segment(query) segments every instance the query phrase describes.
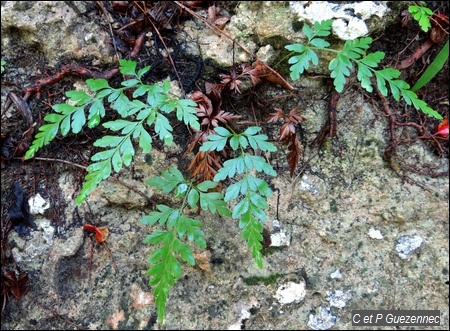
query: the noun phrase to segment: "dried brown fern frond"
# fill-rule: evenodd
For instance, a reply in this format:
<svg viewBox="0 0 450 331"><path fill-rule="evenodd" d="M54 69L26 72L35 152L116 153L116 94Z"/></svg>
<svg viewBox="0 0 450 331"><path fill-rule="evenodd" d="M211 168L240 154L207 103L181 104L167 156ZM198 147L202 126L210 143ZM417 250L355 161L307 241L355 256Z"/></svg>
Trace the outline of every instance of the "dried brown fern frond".
<svg viewBox="0 0 450 331"><path fill-rule="evenodd" d="M190 164L188 168L191 172L191 178L195 178L195 182L202 182L208 180L213 181L214 177L217 172L222 166L220 161L220 157L216 153L212 151L206 152L198 151L193 159Z"/></svg>
<svg viewBox="0 0 450 331"><path fill-rule="evenodd" d="M284 121L284 124L280 127L279 139L283 144L288 146L288 150L287 159L289 166L290 171L290 175L292 178L298 164L301 151L302 151L302 146L297 133L296 129L296 125L306 120L299 112L297 107L295 107L290 110L288 115L285 115L282 109L276 107L274 113L270 113L267 122L270 123L274 123L280 121Z"/></svg>
<svg viewBox="0 0 450 331"><path fill-rule="evenodd" d="M292 134L284 140L283 139L283 143L288 145L288 149L287 160L289 165L290 171L290 177L293 177L294 173L299 161L299 157L302 150L302 146L299 139L297 134Z"/></svg>

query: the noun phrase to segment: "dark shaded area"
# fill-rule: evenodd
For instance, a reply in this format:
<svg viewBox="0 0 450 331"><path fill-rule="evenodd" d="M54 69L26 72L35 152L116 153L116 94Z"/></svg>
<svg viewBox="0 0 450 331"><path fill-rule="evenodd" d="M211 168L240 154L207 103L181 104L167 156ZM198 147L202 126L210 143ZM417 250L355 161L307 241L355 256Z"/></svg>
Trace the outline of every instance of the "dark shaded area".
<svg viewBox="0 0 450 331"><path fill-rule="evenodd" d="M15 181L11 186L8 194L5 199L4 204L2 201L1 236L1 263L2 267L1 274L1 300L0 300L2 315L9 300L13 297L19 301L27 290L29 285L29 278L28 273L22 271L16 262L12 253L10 245L8 243L8 236L13 229L21 236L26 237L30 236L29 228L33 229L37 228L32 217L29 213L25 194L20 183Z"/></svg>
<svg viewBox="0 0 450 331"><path fill-rule="evenodd" d="M56 278L54 279L56 285L57 283L58 294L61 298L68 297L77 297L84 286L84 283L88 280L89 272L89 261L83 258L81 254L77 254L76 256L69 257L62 259L57 263L55 271Z"/></svg>
<svg viewBox="0 0 450 331"><path fill-rule="evenodd" d="M20 183L17 182L13 184L10 192L5 201L6 205L9 205L5 219L9 219L14 229L22 236L29 236L30 234L28 227L36 231L37 227L32 216L30 214L28 210L28 205L25 199L25 195L21 186Z"/></svg>
<svg viewBox="0 0 450 331"><path fill-rule="evenodd" d="M178 80L186 93L190 92L195 88L194 84L201 74L203 67L203 61L200 55L200 49L191 41L185 40L186 36L180 35L178 29L179 24L190 17L173 2L163 1L152 2L148 1L114 1L110 2L105 1L98 4L103 13L107 13L116 21L111 25L113 29L113 42L116 52L120 54L120 58L137 60L140 67L151 65L151 69L144 77L145 81L151 83L160 81L168 77L173 80ZM193 50L187 51L188 45L197 49L197 55L193 55ZM207 2L198 2L199 6L204 6ZM144 44L144 40L149 40Z"/></svg>
<svg viewBox="0 0 450 331"><path fill-rule="evenodd" d="M2 131L1 136L0 144L1 156L2 160L5 159L12 157L14 150L15 144L12 139L12 135L11 132L9 132L3 133ZM2 169L3 167L3 161L2 163Z"/></svg>
<svg viewBox="0 0 450 331"><path fill-rule="evenodd" d="M176 34L169 32L164 36L165 47L155 33L152 37L154 46L143 55L139 57L139 63L143 66L151 64L151 68L144 76L144 81L151 83L157 82L170 77L171 80L178 80L179 76L184 92L189 93L196 89L195 82L202 76L204 64L202 58L186 51L186 44L180 41L176 38ZM176 68L176 72L167 57L162 54L164 47L174 50L170 54ZM176 73L178 71L178 77Z"/></svg>

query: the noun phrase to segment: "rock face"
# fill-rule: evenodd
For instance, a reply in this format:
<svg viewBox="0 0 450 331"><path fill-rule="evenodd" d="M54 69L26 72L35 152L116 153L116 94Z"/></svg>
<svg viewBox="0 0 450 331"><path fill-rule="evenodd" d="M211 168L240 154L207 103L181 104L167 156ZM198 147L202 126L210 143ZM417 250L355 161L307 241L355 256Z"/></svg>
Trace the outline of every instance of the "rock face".
<svg viewBox="0 0 450 331"><path fill-rule="evenodd" d="M342 43L346 40L367 36L381 30L393 19L391 11L385 2L364 1L359 3L347 2L334 3L325 1L243 1L236 7L236 14L232 16L230 21L223 30L230 35L235 37L237 41L251 52L256 53L261 49L269 46L274 49L276 54L263 60L270 64L280 58L286 44L299 43L305 42L306 38L301 29L304 24L312 25L316 22L333 19L332 34ZM234 52L235 58L233 59L233 45L223 37L211 31L205 31L201 29L197 29L195 24L192 22L185 27L189 34L204 41L200 45L203 55L224 67L233 65L233 62L242 62L249 61L249 55L236 46ZM326 73L328 68L316 67L318 73Z"/></svg>
<svg viewBox="0 0 450 331"><path fill-rule="evenodd" d="M351 311L358 309L440 309L441 326L433 329L447 329L449 322L448 290L449 232L449 178L416 178L423 187L402 182L384 162L382 156L386 144L385 119L370 102L363 101L359 93L350 91L341 96L338 106L339 140L342 156L333 143L312 154L309 169L300 178L289 178L283 148L271 160L281 171L269 181L275 193L269 200L268 217L277 233L283 233L282 244L271 246L265 256L263 269L258 268L244 242L236 220L214 217L204 212L191 216L202 221L207 243L207 254L197 250L199 267L183 266L183 276L170 291L164 325L156 322L156 309L146 273L148 266L147 260L154 248L144 243L145 237L160 227L142 225L139 220L151 209L142 197L114 182L105 182L79 207L75 206L77 175L64 165L58 165L59 178L55 178L66 204L61 216L62 224L42 215L35 216L38 227L29 238L22 238L14 231L7 237L16 260L30 276L30 289L19 301L10 295L2 319L2 329L54 330L80 328L93 329L211 329L352 329ZM10 47L18 30L26 47L38 47L50 63L55 63L64 55L75 60L91 54L106 63L111 60L107 37L95 24L80 17L64 2L37 1L33 2L4 1L2 5L2 56L17 58L16 49ZM363 20L383 21L389 11L383 2L370 2L376 10L365 16L359 8L364 2L339 4L316 1L294 2L241 2L227 29L235 37L240 31L242 42L252 51L275 55L287 43L302 39L301 33L294 30L292 23L301 19L310 22L305 15L326 3L335 15L341 15L340 10L349 9ZM169 199L154 192L143 181L178 163L182 148L175 146L170 150L153 149L147 156L137 152L133 164L119 176L152 198ZM302 91L302 98L286 105L300 107L307 120L301 125L308 142L315 137L326 117L328 88L322 81L305 78L291 84ZM204 27L198 33L204 37L201 44L211 52L201 52L224 66L231 65L230 44ZM437 166L448 169L448 160L439 159L423 144L403 153L404 160L413 163L419 156ZM82 227L87 223L109 227L108 248L96 242ZM266 99L279 97L280 91L267 89ZM193 31L194 21L187 21L183 31ZM90 4L74 1L79 9ZM369 35L374 22L367 24ZM4 180L2 169L2 186L9 186ZM2 86L2 106L5 101Z"/></svg>
<svg viewBox="0 0 450 331"><path fill-rule="evenodd" d="M390 10L385 2L377 2L371 1L355 2L345 3L347 2L333 3L322 1L315 1L311 2L305 1L290 1L290 8L298 17L300 22L305 21L311 25L318 21L333 19L332 30L334 35L343 40L350 40L366 36L381 28L390 18L388 14Z"/></svg>
<svg viewBox="0 0 450 331"><path fill-rule="evenodd" d="M78 13L64 1L31 1L27 2L13 1L2 1L1 9L2 50L15 47L16 43L24 44L35 52L42 54L51 66L56 65L64 57L79 60L85 58L93 58L100 59L105 63L113 62L112 47L109 42L109 36L94 21L83 15L87 6L91 6L90 2L77 1L73 2L79 12Z"/></svg>

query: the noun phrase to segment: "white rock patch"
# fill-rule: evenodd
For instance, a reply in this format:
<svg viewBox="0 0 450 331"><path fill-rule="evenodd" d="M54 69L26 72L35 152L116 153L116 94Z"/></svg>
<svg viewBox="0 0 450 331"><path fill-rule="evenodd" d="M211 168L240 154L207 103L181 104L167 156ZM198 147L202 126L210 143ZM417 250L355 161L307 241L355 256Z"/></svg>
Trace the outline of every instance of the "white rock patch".
<svg viewBox="0 0 450 331"><path fill-rule="evenodd" d="M289 282L282 285L277 289L275 297L281 304L289 304L295 302L299 302L304 299L306 294L305 283L303 282L299 283Z"/></svg>
<svg viewBox="0 0 450 331"><path fill-rule="evenodd" d="M28 201L29 207L29 211L32 215L43 214L47 208L48 209L50 206L50 202L46 201L39 193L34 196L31 197Z"/></svg>

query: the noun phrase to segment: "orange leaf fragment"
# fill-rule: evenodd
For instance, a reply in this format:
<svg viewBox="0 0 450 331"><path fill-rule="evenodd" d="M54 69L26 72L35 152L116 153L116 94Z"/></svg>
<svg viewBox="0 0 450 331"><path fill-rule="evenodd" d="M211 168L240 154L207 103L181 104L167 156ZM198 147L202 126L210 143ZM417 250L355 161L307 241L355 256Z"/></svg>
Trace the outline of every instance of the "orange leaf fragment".
<svg viewBox="0 0 450 331"><path fill-rule="evenodd" d="M96 241L99 243L106 241L109 235L109 231L107 227L96 227L92 225L88 224L85 224L83 227L85 231L91 231L95 233L96 237Z"/></svg>

